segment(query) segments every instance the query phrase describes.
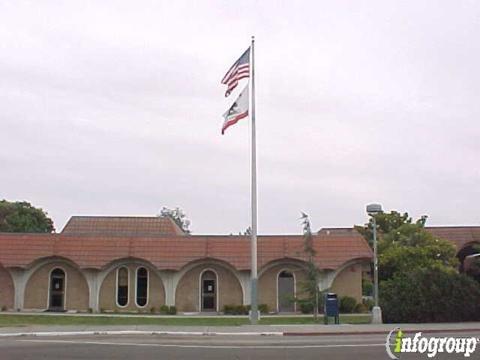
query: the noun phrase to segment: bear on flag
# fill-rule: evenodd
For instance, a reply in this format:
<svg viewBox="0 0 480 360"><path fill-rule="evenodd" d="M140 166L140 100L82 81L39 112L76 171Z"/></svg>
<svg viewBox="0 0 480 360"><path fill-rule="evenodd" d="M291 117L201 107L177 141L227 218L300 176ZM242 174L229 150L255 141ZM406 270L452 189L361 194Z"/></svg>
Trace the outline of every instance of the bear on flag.
<svg viewBox="0 0 480 360"><path fill-rule="evenodd" d="M226 129L232 125L236 124L239 120L244 118L248 116L249 110L249 84L247 84L238 97L228 110L223 114L224 120L225 118L222 128L222 136Z"/></svg>

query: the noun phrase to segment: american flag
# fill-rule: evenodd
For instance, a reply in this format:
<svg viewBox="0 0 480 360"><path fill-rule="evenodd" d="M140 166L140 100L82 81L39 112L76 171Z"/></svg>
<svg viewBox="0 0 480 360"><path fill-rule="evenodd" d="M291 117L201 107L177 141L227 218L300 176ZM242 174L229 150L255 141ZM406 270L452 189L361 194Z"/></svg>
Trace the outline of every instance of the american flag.
<svg viewBox="0 0 480 360"><path fill-rule="evenodd" d="M232 91L237 87L239 79L249 78L250 68L250 46L231 67L223 78L221 83L227 85L227 89L224 97L228 97Z"/></svg>

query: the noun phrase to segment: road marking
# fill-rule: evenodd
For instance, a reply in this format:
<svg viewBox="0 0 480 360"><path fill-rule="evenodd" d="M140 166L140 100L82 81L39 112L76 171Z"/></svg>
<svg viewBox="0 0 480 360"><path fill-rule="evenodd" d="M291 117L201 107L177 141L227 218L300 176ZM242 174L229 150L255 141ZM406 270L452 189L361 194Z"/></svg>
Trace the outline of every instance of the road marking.
<svg viewBox="0 0 480 360"><path fill-rule="evenodd" d="M91 345L125 346L154 347L185 348L195 348L218 349L246 349L244 348L253 349L267 349L290 348L294 349L313 348L331 348L354 347L378 347L385 346L385 343L375 344L336 344L314 345L281 345L283 344L275 345L192 345L170 344L140 343L128 343L93 341L56 340L43 340L29 339L27 340L16 340L24 342L45 343L68 344Z"/></svg>

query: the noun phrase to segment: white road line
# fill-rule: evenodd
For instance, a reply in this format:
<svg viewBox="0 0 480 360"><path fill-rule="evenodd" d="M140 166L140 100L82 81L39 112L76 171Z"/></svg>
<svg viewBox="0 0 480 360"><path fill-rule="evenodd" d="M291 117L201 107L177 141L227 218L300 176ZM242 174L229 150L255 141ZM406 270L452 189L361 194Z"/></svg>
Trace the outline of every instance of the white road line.
<svg viewBox="0 0 480 360"><path fill-rule="evenodd" d="M29 339L27 340L16 340L23 342L45 343L68 344L91 345L125 346L152 347L185 348L194 348L217 349L276 349L283 348L281 349L290 348L294 349L313 348L331 348L354 347L385 347L385 343L377 344L337 344L315 345L285 345L281 344L277 345L206 345L191 345L169 344L141 343L128 343L93 341L54 340L41 340Z"/></svg>

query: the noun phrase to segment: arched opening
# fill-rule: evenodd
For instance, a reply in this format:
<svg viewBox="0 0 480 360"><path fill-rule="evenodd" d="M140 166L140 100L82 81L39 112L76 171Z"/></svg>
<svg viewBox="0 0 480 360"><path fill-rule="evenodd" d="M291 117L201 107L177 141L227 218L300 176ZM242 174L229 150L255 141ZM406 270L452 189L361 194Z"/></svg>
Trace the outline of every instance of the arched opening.
<svg viewBox="0 0 480 360"><path fill-rule="evenodd" d="M129 279L128 268L124 267L120 267L117 271L117 290L116 295L117 301L117 305L121 307L124 307L128 305L129 291Z"/></svg>
<svg viewBox="0 0 480 360"><path fill-rule="evenodd" d="M472 243L464 247L457 253L457 258L459 259L460 265L460 269L459 267L460 272L464 272L467 270L466 265L469 266L465 263L467 262L468 264L467 258L471 258L472 256L477 254L480 253L480 244L476 243Z"/></svg>
<svg viewBox="0 0 480 360"><path fill-rule="evenodd" d="M295 310L294 297L295 299L295 279L293 273L289 271L283 270L278 274L277 285L277 302L278 312L294 312Z"/></svg>
<svg viewBox="0 0 480 360"><path fill-rule="evenodd" d="M217 311L217 277L215 273L210 270L202 272L201 277L201 311Z"/></svg>
<svg viewBox="0 0 480 360"><path fill-rule="evenodd" d="M136 290L136 302L137 306L142 307L146 306L146 305L148 301L148 271L145 267L141 267L137 269Z"/></svg>
<svg viewBox="0 0 480 360"><path fill-rule="evenodd" d="M49 311L65 311L65 290L66 288L65 273L62 269L56 268L51 271L50 276L50 283L49 306Z"/></svg>

